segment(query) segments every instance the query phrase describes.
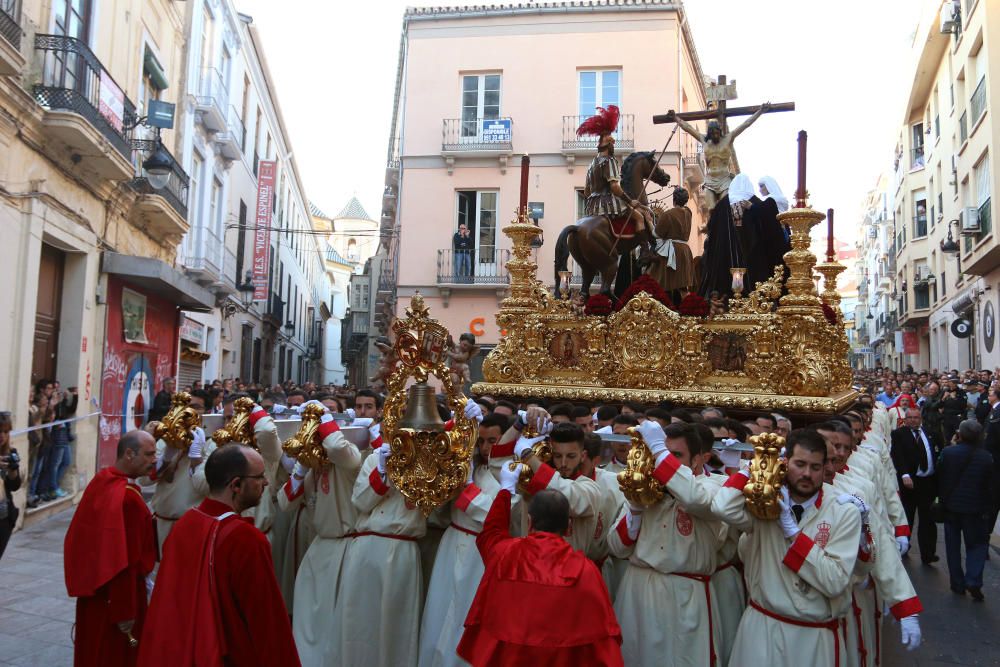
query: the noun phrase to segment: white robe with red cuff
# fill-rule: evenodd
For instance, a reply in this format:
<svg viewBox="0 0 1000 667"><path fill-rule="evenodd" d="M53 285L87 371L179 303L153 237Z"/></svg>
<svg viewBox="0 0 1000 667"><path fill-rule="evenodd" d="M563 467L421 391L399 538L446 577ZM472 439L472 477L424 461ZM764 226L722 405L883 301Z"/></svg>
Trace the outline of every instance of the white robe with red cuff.
<svg viewBox="0 0 1000 667"><path fill-rule="evenodd" d="M724 524L726 528L726 535L718 554L716 569L711 578L711 591L713 598L713 610L717 612L718 625L715 629L716 651L719 665L728 665L736 633L746 605L746 590L743 579L742 565L737 554L739 539L742 534L737 528ZM720 488L729 477L721 474L709 474L706 479Z"/></svg>
<svg viewBox="0 0 1000 667"><path fill-rule="evenodd" d="M831 667L844 664L845 654L842 620L850 609L850 584L858 553L861 530L860 512L854 504L841 505L836 502L837 489L824 484L813 506L806 508L799 524L801 531L793 541L785 538L778 520L758 520L747 511L742 490L748 480L743 474L734 474L716 495L712 508L715 514L728 523L746 531L740 543L740 554L744 563L749 602L736 635L730 665L759 664L774 667L800 667L805 660L812 667Z"/></svg>
<svg viewBox="0 0 1000 667"><path fill-rule="evenodd" d="M495 497L500 487L488 466L480 466L475 470L474 481L451 504L450 523L441 540L427 592L421 623L419 667L451 667L468 664L457 655L456 650L464 630L464 624L484 571L484 565L476 545L476 540ZM512 500L517 503L516 495Z"/></svg>
<svg viewBox="0 0 1000 667"><path fill-rule="evenodd" d="M882 624L882 602L887 603L896 620L922 611L922 605L903 565L887 517L872 510L869 515L872 548L870 555L859 554L859 564L852 593L851 612L847 615L846 632L848 655L845 664L874 667L881 654L881 642L884 634ZM840 491L856 495L867 503L869 496L878 496L879 492L868 478L856 468L846 466L844 472L835 476L833 485ZM856 459L851 455L851 463Z"/></svg>
<svg viewBox="0 0 1000 667"><path fill-rule="evenodd" d="M614 520L619 514L625 503L625 498L621 491L617 478L617 474L604 468L596 468L595 473L595 479L604 491L607 508L604 513L607 520L607 528L604 539L606 543ZM618 588L626 570L627 560L615 557L606 549L606 555L601 565L602 575L608 588L610 597L613 603L616 596Z"/></svg>
<svg viewBox="0 0 1000 667"><path fill-rule="evenodd" d="M717 566L718 553L726 537L726 526L711 515L710 507L718 486L703 475L696 476L670 454L654 471L654 476L669 491L663 499L643 512L640 530L635 541L629 537L627 526L628 506L623 508L608 539L612 554L629 560L614 605L622 633L622 656L626 665L638 667L681 666L700 667L713 664L716 655L718 612L711 595L711 577Z"/></svg>
<svg viewBox="0 0 1000 667"><path fill-rule="evenodd" d="M404 667L417 665L421 612L423 603L421 567L417 540L425 534L426 522L420 509L408 508L405 499L389 480L380 475L377 468L379 454L373 451L365 460L355 482L352 499L358 513L357 523L345 553L335 616L338 626L334 631L339 633L337 665L361 665L365 667Z"/></svg>
<svg viewBox="0 0 1000 667"><path fill-rule="evenodd" d="M297 489L292 480L285 483L278 496L279 509L297 515L301 508L310 505L315 537L305 553L299 566L294 588L293 631L302 667L325 667L337 662L337 645L339 622L336 613L344 557L350 539L346 535L352 531L357 519L357 512L352 501L352 495L361 460L359 450L341 434L335 422L320 424L319 433L331 467L321 472L309 470Z"/></svg>
<svg viewBox="0 0 1000 667"><path fill-rule="evenodd" d="M875 485L876 490L880 492L873 500L874 505L879 508L880 513L884 513L893 529L895 537L911 537L909 527L899 494L895 468L892 462L886 442L879 434L869 431L861 445L850 457L850 466L856 468Z"/></svg>
<svg viewBox="0 0 1000 667"><path fill-rule="evenodd" d="M543 463L533 475L527 491L529 497L544 489L551 489L559 491L568 499L570 520L568 529L564 537L574 549L582 552L594 561L600 560L606 552L606 544L603 540L612 519L603 515L607 507L604 494L600 486L592 479L582 476L572 479L563 478L553 467Z"/></svg>
<svg viewBox="0 0 1000 667"><path fill-rule="evenodd" d="M203 500L207 491L207 484L204 488L196 487L195 475L204 476L204 464L209 452L205 452L196 467L192 471L191 460L186 453L177 452L173 455L178 458L171 482L164 479L158 470L147 478L142 478L142 483L155 482L156 486L150 504L156 518L156 528L160 554L166 539L175 522L188 510L197 505ZM157 462L161 461L168 447L164 440L160 439L156 443Z"/></svg>

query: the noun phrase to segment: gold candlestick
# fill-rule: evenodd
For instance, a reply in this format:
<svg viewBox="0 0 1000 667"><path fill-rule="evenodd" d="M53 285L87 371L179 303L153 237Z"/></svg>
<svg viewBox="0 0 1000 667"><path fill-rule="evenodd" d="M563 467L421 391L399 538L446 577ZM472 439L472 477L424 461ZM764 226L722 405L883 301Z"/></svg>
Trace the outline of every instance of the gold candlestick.
<svg viewBox="0 0 1000 667"><path fill-rule="evenodd" d="M817 265L814 270L823 276L823 282L824 290L821 295L823 301L835 310L838 310L842 298L837 290L837 280L839 275L846 270L846 267L835 261L831 262L825 262Z"/></svg>
<svg viewBox="0 0 1000 667"><path fill-rule="evenodd" d="M787 294L781 297L778 312L786 314L819 315L821 310L821 303L812 279L812 271L817 262L816 258L809 249L811 228L823 220L825 215L810 208L795 208L778 215L779 222L789 225L791 232L791 242L792 250L784 255L784 260L789 270L789 276L786 281Z"/></svg>

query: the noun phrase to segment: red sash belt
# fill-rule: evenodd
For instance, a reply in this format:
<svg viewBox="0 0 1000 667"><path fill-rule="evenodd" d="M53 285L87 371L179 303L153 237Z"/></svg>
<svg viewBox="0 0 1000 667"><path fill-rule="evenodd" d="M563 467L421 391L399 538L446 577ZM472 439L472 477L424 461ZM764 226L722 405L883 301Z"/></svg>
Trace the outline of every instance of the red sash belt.
<svg viewBox="0 0 1000 667"><path fill-rule="evenodd" d="M717 657L714 645L714 632L712 612L712 603L710 583L711 581L711 575L694 573L672 572L671 575L677 576L701 582L703 586L707 605L709 626L710 665L716 665Z"/></svg>
<svg viewBox="0 0 1000 667"><path fill-rule="evenodd" d="M463 527L453 522L447 527L453 528L459 531L472 536L478 537L480 533Z"/></svg>
<svg viewBox="0 0 1000 667"><path fill-rule="evenodd" d="M852 589L851 605L857 628L858 644L858 648L860 660L860 665L866 665L867 652L864 641L862 629L862 610L858 605Z"/></svg>
<svg viewBox="0 0 1000 667"><path fill-rule="evenodd" d="M365 536L373 536L404 541L417 542L419 538L402 535L395 535L387 534L371 531L361 531L357 532L352 532L345 535L346 538L355 538Z"/></svg>
<svg viewBox="0 0 1000 667"><path fill-rule="evenodd" d="M835 647L835 666L839 667L840 652L839 639L839 622L835 619L823 622L813 622L785 617L765 608L752 599L748 599L748 604L755 609L764 615L784 623L800 627L826 629L832 632L834 636Z"/></svg>

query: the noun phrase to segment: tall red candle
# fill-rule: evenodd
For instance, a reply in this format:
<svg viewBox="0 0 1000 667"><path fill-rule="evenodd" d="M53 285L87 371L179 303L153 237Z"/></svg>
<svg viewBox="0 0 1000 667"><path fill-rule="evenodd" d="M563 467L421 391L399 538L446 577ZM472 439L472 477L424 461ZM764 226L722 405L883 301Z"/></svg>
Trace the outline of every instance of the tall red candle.
<svg viewBox="0 0 1000 667"><path fill-rule="evenodd" d="M807 134L805 130L801 130L798 134L798 180L797 189L795 194L796 200L796 207L803 208L807 206L806 172Z"/></svg>
<svg viewBox="0 0 1000 667"><path fill-rule="evenodd" d="M834 261L835 256L834 245L834 209L830 208L827 212L827 231L828 235L827 242L827 261L831 262Z"/></svg>
<svg viewBox="0 0 1000 667"><path fill-rule="evenodd" d="M519 215L523 216L527 216L528 190L529 174L530 156L524 155L521 160L521 179L520 188Z"/></svg>

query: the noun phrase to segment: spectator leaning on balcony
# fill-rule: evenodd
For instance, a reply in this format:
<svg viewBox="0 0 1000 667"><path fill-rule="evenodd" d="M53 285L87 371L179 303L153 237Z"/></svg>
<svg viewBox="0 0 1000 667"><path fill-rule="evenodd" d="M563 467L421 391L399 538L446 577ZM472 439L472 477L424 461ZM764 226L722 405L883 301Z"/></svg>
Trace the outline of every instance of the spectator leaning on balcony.
<svg viewBox="0 0 1000 667"><path fill-rule="evenodd" d="M455 233L453 239L453 250L454 256L453 261L455 277L466 278L472 275L472 250L474 246L474 241L469 231L468 226L464 223L460 223L458 232Z"/></svg>

